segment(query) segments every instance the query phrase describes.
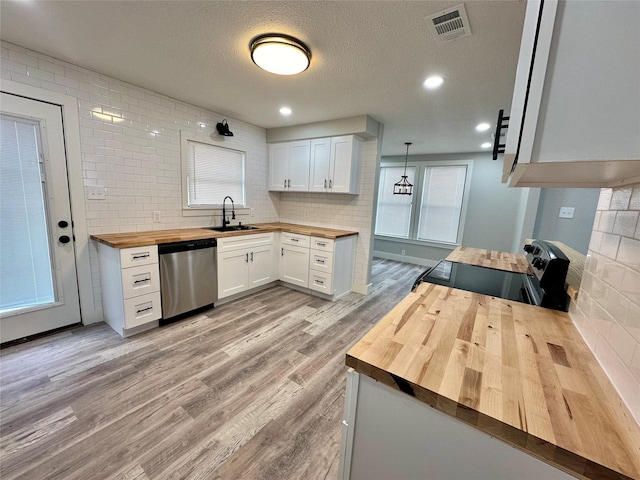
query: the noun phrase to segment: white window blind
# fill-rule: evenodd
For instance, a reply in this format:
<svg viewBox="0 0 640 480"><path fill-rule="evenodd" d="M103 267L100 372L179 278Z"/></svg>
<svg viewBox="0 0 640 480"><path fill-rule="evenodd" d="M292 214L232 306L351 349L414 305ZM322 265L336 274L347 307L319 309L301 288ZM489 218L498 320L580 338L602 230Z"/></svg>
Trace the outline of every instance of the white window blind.
<svg viewBox="0 0 640 480"><path fill-rule="evenodd" d="M394 183L398 182L404 171L404 167L381 167L378 196L378 206L377 210L375 234L380 235L392 236L402 238L408 238L410 230L412 205L412 196L406 195L393 195L393 189ZM407 175L410 183L415 183L416 167L407 167Z"/></svg>
<svg viewBox="0 0 640 480"><path fill-rule="evenodd" d="M244 186L245 168L245 156L244 152L225 148L189 140L187 156L187 173L188 207L212 206L221 205L225 196L231 196L236 206L245 206L245 190Z"/></svg>
<svg viewBox="0 0 640 480"><path fill-rule="evenodd" d="M457 243L467 168L466 166L443 166L441 167L427 167L424 171L424 179L419 217L418 240L434 241L450 243Z"/></svg>

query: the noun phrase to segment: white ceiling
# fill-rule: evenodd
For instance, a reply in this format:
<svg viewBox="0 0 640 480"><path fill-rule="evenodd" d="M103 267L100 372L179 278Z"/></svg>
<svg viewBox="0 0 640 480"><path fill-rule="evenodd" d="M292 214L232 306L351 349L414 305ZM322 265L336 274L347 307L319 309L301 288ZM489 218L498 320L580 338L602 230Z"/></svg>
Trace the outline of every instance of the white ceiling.
<svg viewBox="0 0 640 480"><path fill-rule="evenodd" d="M467 0L465 4L473 35L446 43L435 42L424 18L461 1L262 1L0 1L0 35L1 39L63 60L266 129L366 114L385 124L382 155L404 155L406 141L414 142L409 153L446 153L479 151L481 142L489 141L500 108L509 109L525 8L525 0L495 1ZM305 73L289 77L270 74L257 68L250 59L248 45L253 36L270 32L288 33L304 41L312 51L312 64ZM436 92L423 89L422 81L431 74L443 75L445 83ZM473 127L482 121L492 124L492 130L479 134ZM290 117L282 117L277 110L285 104L294 110Z"/></svg>

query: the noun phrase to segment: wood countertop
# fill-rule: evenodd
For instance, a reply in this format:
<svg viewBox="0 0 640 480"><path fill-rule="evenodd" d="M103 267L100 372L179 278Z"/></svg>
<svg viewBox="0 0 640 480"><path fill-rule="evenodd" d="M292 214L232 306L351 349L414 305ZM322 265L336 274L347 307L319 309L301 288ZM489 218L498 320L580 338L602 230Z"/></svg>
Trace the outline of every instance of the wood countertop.
<svg viewBox="0 0 640 480"><path fill-rule="evenodd" d="M525 254L520 254L467 247L458 247L446 257L446 260L456 262L469 264L521 273L531 273L526 258Z"/></svg>
<svg viewBox="0 0 640 480"><path fill-rule="evenodd" d="M640 428L624 405L595 358L565 313L423 282L408 295L347 353L346 364L357 371L415 398L580 478L640 478Z"/></svg>
<svg viewBox="0 0 640 480"><path fill-rule="evenodd" d="M358 232L278 222L268 223L250 224L256 229L225 232L218 232L201 228L191 228L123 233L101 234L91 235L91 239L115 248L126 248L174 242L245 235L272 232L287 232L313 236L330 239L334 239L358 234Z"/></svg>

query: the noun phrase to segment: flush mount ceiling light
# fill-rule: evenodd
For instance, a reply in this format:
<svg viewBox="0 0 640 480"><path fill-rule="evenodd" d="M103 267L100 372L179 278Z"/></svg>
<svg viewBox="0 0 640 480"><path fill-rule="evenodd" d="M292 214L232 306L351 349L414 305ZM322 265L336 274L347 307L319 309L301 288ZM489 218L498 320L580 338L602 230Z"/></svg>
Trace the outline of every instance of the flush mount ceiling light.
<svg viewBox="0 0 640 480"><path fill-rule="evenodd" d="M261 68L269 72L280 75L292 75L300 73L306 70L310 64L311 53L308 47L296 38L283 34L277 34L271 33L258 36L253 39L250 44L251 57L254 63Z"/></svg>
<svg viewBox="0 0 640 480"><path fill-rule="evenodd" d="M292 112L291 108L287 107L281 107L279 110L280 114L281 114L284 116L288 116L292 114Z"/></svg>
<svg viewBox="0 0 640 480"><path fill-rule="evenodd" d="M229 129L228 123L227 122L225 118L222 122L218 123L217 122L216 128L218 132L221 136L234 136L234 135Z"/></svg>
<svg viewBox="0 0 640 480"><path fill-rule="evenodd" d="M481 148L490 148L492 145L492 143L488 142L484 142L486 143L482 143Z"/></svg>
<svg viewBox="0 0 640 480"><path fill-rule="evenodd" d="M401 177L400 181L394 184L394 188L393 195L411 195L413 185L408 181L406 173L409 146L413 143L409 142L405 142L406 148L405 162L404 169L404 173Z"/></svg>
<svg viewBox="0 0 640 480"><path fill-rule="evenodd" d="M489 129L490 127L491 126L487 123L480 123L475 127L477 131L485 131Z"/></svg>
<svg viewBox="0 0 640 480"><path fill-rule="evenodd" d="M423 84L426 88L431 89L435 89L442 85L443 81L444 81L442 77L433 75L429 77L425 80Z"/></svg>

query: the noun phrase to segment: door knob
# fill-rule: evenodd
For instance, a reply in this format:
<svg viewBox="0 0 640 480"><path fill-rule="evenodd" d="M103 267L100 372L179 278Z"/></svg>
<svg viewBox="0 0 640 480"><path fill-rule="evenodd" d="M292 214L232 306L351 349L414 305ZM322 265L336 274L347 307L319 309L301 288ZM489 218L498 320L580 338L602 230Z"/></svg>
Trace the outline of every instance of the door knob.
<svg viewBox="0 0 640 480"><path fill-rule="evenodd" d="M59 237L59 242L63 244L69 243L70 241L70 237L66 235L63 235Z"/></svg>

